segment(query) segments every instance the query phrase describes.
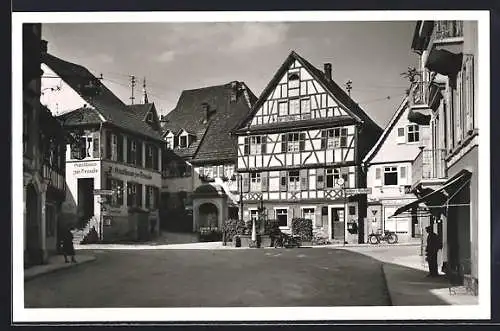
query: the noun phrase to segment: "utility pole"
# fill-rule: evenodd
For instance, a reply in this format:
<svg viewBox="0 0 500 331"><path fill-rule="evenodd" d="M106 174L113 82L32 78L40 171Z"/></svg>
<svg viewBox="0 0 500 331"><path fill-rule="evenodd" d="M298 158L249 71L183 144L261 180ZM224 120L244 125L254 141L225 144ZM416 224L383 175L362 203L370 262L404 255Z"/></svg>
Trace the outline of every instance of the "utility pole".
<svg viewBox="0 0 500 331"><path fill-rule="evenodd" d="M352 85L352 81L350 80L348 80L345 85L346 87L346 89L350 98L351 95Z"/></svg>
<svg viewBox="0 0 500 331"><path fill-rule="evenodd" d="M134 98L135 100L134 94L134 90L136 83L136 77L133 75L130 76L131 88L131 94L130 101L131 99L131 104L134 104Z"/></svg>
<svg viewBox="0 0 500 331"><path fill-rule="evenodd" d="M146 79L144 76L143 81L143 104L147 104L148 102L148 98L146 88Z"/></svg>

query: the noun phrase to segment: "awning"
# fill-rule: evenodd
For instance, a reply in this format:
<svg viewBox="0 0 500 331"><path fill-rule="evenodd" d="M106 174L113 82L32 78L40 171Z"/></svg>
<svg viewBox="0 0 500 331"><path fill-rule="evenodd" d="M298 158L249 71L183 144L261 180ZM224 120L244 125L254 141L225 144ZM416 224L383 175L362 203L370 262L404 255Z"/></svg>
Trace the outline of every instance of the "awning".
<svg viewBox="0 0 500 331"><path fill-rule="evenodd" d="M459 192L470 179L472 174L466 170L462 170L456 175L448 180L443 186L419 199L397 209L395 213L391 217L396 216L411 209L416 208L422 203L426 204L428 208L442 208L455 194Z"/></svg>

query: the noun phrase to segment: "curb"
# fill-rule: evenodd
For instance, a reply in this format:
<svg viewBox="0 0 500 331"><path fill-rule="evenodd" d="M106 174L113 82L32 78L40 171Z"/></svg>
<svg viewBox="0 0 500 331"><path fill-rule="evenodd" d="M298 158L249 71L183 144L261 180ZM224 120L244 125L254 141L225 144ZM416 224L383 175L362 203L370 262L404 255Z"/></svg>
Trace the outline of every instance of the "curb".
<svg viewBox="0 0 500 331"><path fill-rule="evenodd" d="M97 256L89 256L89 259L79 262L75 263L77 264L71 263L65 264L61 264L61 266L57 268L51 269L46 270L42 272L29 275L29 274L24 273L24 280L25 282L43 275L50 274L63 270L77 267L80 265L95 261L97 260Z"/></svg>
<svg viewBox="0 0 500 331"><path fill-rule="evenodd" d="M384 284L385 286L385 290L387 294L389 303L389 306L393 306L394 305L393 303L391 291L387 281L385 270L385 263L381 263L381 271L383 279Z"/></svg>

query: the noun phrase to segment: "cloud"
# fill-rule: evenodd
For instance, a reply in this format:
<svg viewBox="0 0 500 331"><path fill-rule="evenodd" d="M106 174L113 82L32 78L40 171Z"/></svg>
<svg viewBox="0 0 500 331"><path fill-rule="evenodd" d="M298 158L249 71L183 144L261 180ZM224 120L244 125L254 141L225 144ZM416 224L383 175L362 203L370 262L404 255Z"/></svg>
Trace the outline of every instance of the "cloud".
<svg viewBox="0 0 500 331"><path fill-rule="evenodd" d="M289 26L285 24L279 23L244 23L241 28L237 31L238 33L233 35L233 39L229 46L233 51L245 51L278 44L285 39Z"/></svg>
<svg viewBox="0 0 500 331"><path fill-rule="evenodd" d="M173 61L175 57L175 51L171 50L168 50L163 52L155 59L159 62L167 63Z"/></svg>

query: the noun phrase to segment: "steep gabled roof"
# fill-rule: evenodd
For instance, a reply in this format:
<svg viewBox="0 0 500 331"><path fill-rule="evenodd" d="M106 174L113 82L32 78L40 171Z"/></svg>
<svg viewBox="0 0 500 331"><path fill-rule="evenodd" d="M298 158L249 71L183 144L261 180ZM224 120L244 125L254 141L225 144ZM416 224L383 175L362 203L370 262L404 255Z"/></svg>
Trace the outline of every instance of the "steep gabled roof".
<svg viewBox="0 0 500 331"><path fill-rule="evenodd" d="M95 109L96 113L101 119L102 122L106 122L131 132L158 140L162 140L161 135L131 112L123 102L117 97L98 79L84 67L58 58L52 55L45 53L42 57L42 62L48 66L76 92L84 100ZM90 82L94 87L88 88Z"/></svg>
<svg viewBox="0 0 500 331"><path fill-rule="evenodd" d="M56 118L65 126L73 126L95 124L99 124L103 123L103 119L99 115L99 114L95 109L88 107L83 107L60 115Z"/></svg>
<svg viewBox="0 0 500 331"><path fill-rule="evenodd" d="M295 60L302 64L309 72L313 78L321 84L325 90L330 92L334 100L349 114L355 119L360 122L363 122L377 131L383 131L359 106L359 105L352 100L349 95L332 80L327 79L323 72L318 69L294 51L292 51L273 77L258 99L249 115L238 127L238 130L248 125L257 111L267 99L277 85L282 75L286 72L288 68Z"/></svg>
<svg viewBox="0 0 500 331"><path fill-rule="evenodd" d="M394 128L398 121L404 113L408 106L408 97L405 97L395 113L394 114L387 125L382 134L372 148L363 159L363 163L369 163L377 153L383 145L387 138Z"/></svg>
<svg viewBox="0 0 500 331"><path fill-rule="evenodd" d="M147 103L145 104L139 104L127 105L128 109L140 120L147 123L147 115L150 113L154 114L153 115L153 129L156 130L161 130L161 127L157 112L154 103Z"/></svg>
<svg viewBox="0 0 500 331"><path fill-rule="evenodd" d="M221 159L236 158L237 154L235 137L230 136L230 132L249 112L256 97L243 82L238 82L237 87L233 82L227 84L183 91L175 108L163 118L163 129L172 131L176 134L183 129L196 135L196 141L187 148L175 148L174 152L192 160L200 162ZM207 104L210 114L208 122L202 104ZM236 87L238 89L236 101L231 102L231 95Z"/></svg>

